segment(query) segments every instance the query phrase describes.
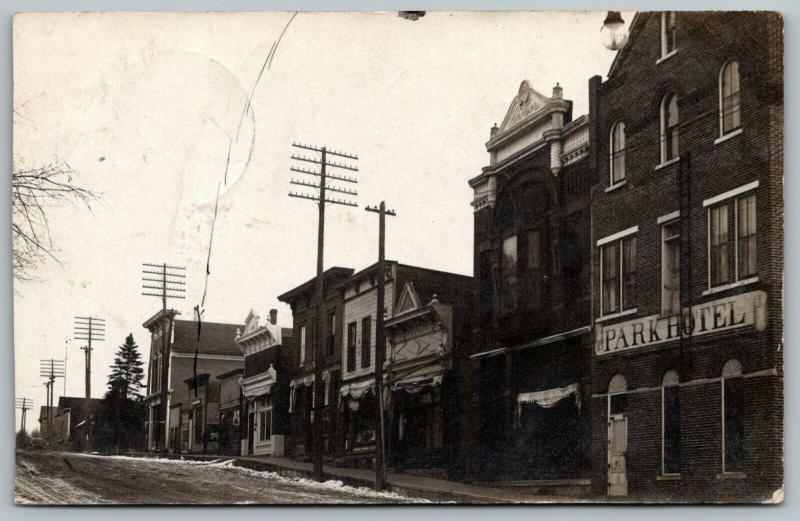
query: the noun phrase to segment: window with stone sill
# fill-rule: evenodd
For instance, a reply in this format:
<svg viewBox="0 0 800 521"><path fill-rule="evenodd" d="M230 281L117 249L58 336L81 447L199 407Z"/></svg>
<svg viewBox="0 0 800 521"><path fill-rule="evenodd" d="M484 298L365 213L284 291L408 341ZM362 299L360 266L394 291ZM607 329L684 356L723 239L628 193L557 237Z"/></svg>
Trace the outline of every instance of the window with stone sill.
<svg viewBox="0 0 800 521"><path fill-rule="evenodd" d="M661 13L661 56L662 58L677 50L677 36L676 11L667 11Z"/></svg>
<svg viewBox="0 0 800 521"><path fill-rule="evenodd" d="M720 137L724 136L741 128L741 105L739 63L735 60L730 60L723 65L720 71L719 83L720 107Z"/></svg>

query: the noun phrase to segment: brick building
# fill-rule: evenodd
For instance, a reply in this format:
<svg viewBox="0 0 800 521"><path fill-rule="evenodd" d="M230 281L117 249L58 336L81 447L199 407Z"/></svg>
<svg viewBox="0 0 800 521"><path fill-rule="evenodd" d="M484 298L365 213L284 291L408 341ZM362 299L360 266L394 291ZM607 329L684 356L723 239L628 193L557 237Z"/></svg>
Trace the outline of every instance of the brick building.
<svg viewBox="0 0 800 521"><path fill-rule="evenodd" d="M235 340L237 331L242 329L242 325L205 322L198 329L198 322L176 319L177 312L168 309L167 316L172 325L169 330L171 335L169 359L168 387L169 391L167 427L170 431L168 449L174 452L187 450L189 446L198 447L198 443L191 443L189 423L189 415L193 413L192 406L193 395L185 381L201 374L208 374L210 379L216 382L216 377L231 370L243 367L244 359ZM147 450L156 451L163 439L160 420L161 394L161 373L167 364L162 363L162 350L163 332L167 330L163 311L159 311L142 325L151 333L150 352L148 358L147 393L145 398L148 410L147 425ZM192 427L198 422L192 421Z"/></svg>
<svg viewBox="0 0 800 521"><path fill-rule="evenodd" d="M320 330L324 340L322 357L320 361L324 388L323 423L323 453L326 458L332 458L340 448L337 442L341 437L341 427L332 397L337 396L341 377L343 303L338 285L354 274L352 268L332 267L324 272L324 309L325 323L318 329L315 303L316 278L311 279L279 296L279 300L291 306L293 317L292 333L294 348L290 350L291 371L292 377L289 388L290 437L287 449L288 455L301 459L310 459L313 436L312 428L314 403L315 367L315 331Z"/></svg>
<svg viewBox="0 0 800 521"><path fill-rule="evenodd" d="M474 192L474 280L473 349L465 369L462 457L470 479L499 482L526 481L535 486L568 486L577 489L588 489L590 473L589 444L590 361L591 353L589 202L590 188L588 164L589 127L586 116L572 119L572 103L564 99L561 86L554 86L551 98L539 93L523 80L500 126L493 126L487 146L491 163L469 182Z"/></svg>
<svg viewBox="0 0 800 521"><path fill-rule="evenodd" d="M219 453L227 455L239 455L243 453L241 449L241 442L245 434L242 418L246 418L242 388L242 376L244 372L244 368L238 368L216 376L220 386L219 413Z"/></svg>
<svg viewBox="0 0 800 521"><path fill-rule="evenodd" d="M384 307L386 320L385 377L392 393L387 403L387 465L409 469L422 467L450 474L454 472L459 437L456 365L465 341L464 326L469 309L470 277L406 265L393 261L386 261ZM343 367L340 392L334 398L343 427L343 439L340 461L345 466L370 467L375 456L378 428L375 384L378 266L374 264L358 272L340 285L343 302L344 349L342 359Z"/></svg>
<svg viewBox="0 0 800 521"><path fill-rule="evenodd" d="M642 12L632 20L629 43L618 52L605 82L598 76L590 80L592 211L592 312L596 341L592 361L593 394L591 398L593 489L598 494L675 499L751 501L769 499L782 484L782 426L783 118L782 19L775 13Z"/></svg>
<svg viewBox="0 0 800 521"><path fill-rule="evenodd" d="M277 457L285 456L286 442L290 435L289 396L290 384L293 374L293 342L292 329L280 327L277 323L277 310L270 310L268 322L262 324L258 315L253 310L246 317L244 330L235 338L245 358L244 371L240 382L244 403L241 454L264 454Z"/></svg>

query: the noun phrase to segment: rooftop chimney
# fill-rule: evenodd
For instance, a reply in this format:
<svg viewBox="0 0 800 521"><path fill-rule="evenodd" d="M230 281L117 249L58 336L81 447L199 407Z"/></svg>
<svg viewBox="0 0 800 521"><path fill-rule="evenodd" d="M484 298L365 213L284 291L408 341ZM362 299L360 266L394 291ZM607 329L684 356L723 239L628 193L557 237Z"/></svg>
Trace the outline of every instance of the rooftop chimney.
<svg viewBox="0 0 800 521"><path fill-rule="evenodd" d="M273 326L277 324L277 318L278 310L276 309L270 309L269 314L269 318L270 322Z"/></svg>

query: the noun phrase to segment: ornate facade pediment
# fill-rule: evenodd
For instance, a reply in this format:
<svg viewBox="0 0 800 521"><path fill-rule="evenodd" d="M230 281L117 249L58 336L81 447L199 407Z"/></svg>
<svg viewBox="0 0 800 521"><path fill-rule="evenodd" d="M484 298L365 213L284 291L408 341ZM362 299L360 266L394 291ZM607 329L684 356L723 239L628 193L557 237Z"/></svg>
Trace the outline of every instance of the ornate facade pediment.
<svg viewBox="0 0 800 521"><path fill-rule="evenodd" d="M397 304L395 312L395 316L420 308L420 300L414 288L414 284L409 282L405 284Z"/></svg>
<svg viewBox="0 0 800 521"><path fill-rule="evenodd" d="M518 93L513 100L501 125L498 131L503 132L515 126L532 114L537 112L548 105L551 99L543 95L532 88L527 80L523 80L519 88Z"/></svg>

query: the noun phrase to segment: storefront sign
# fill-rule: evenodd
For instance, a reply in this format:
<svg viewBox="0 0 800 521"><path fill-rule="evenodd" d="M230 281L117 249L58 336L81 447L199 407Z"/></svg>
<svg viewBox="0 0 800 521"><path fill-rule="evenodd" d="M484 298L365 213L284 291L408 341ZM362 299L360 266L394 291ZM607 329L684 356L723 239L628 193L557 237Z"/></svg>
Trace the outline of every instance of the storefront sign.
<svg viewBox="0 0 800 521"><path fill-rule="evenodd" d="M682 335L695 337L730 330L754 326L759 332L766 327L766 293L762 291L754 291L694 306L690 309L685 307L681 316L675 315L667 317L656 315L608 325L596 324L596 340L595 351L598 356L631 349L645 347L679 339Z"/></svg>

